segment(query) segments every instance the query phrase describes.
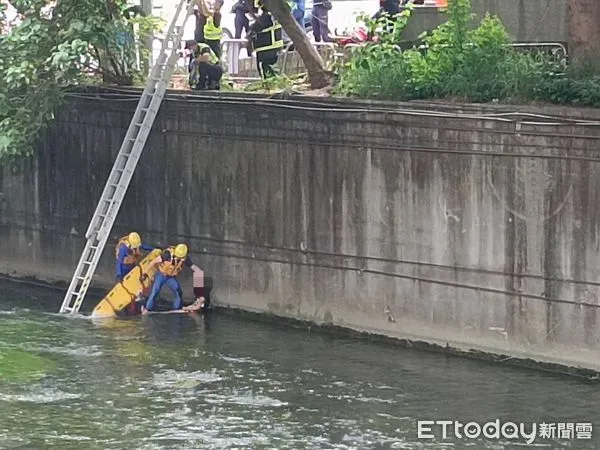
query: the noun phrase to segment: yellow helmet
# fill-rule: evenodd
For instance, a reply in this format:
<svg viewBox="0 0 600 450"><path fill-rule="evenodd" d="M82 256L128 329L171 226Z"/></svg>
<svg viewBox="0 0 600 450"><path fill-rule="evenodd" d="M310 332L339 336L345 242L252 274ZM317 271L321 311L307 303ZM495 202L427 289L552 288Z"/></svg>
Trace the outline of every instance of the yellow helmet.
<svg viewBox="0 0 600 450"><path fill-rule="evenodd" d="M136 249L140 247L142 242L141 243L141 238L139 234L135 232L133 232L128 235L128 241L131 248Z"/></svg>
<svg viewBox="0 0 600 450"><path fill-rule="evenodd" d="M175 247L174 252L174 256L178 258L183 258L187 257L188 252L188 248L187 245L183 244L179 244Z"/></svg>

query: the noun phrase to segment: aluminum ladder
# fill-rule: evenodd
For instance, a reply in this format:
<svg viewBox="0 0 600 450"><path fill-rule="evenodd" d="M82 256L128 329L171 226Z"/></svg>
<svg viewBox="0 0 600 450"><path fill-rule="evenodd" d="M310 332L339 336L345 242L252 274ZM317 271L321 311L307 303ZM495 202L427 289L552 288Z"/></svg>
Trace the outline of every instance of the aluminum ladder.
<svg viewBox="0 0 600 450"><path fill-rule="evenodd" d="M147 83L137 107L101 197L85 235L87 241L59 312L77 314L80 309L96 269L138 162L156 117L167 88L168 83L178 58L178 53L186 21L193 12L194 1L181 0L172 19L164 38L158 59L152 69ZM181 18L182 11L186 16ZM172 47L168 46L172 41Z"/></svg>

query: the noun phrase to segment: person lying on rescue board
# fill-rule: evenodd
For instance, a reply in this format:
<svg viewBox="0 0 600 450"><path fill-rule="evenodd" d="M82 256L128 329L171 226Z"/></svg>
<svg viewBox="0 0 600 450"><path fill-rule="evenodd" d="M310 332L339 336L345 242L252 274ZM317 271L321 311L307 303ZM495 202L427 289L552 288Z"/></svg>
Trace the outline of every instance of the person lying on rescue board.
<svg viewBox="0 0 600 450"><path fill-rule="evenodd" d="M183 293L177 278L186 265L196 272L203 276L203 272L201 268L194 264L188 256L188 247L184 244L180 244L175 247L169 247L158 257L151 263L151 267L158 266L158 270L156 274L150 295L145 306L142 306L142 314L146 314L150 311L153 311L156 305L156 301L164 285L166 285L175 295L175 300L172 310L182 310L183 302ZM186 311L201 309L203 303L202 298L198 298L194 304L187 307ZM141 278L147 278L146 273Z"/></svg>

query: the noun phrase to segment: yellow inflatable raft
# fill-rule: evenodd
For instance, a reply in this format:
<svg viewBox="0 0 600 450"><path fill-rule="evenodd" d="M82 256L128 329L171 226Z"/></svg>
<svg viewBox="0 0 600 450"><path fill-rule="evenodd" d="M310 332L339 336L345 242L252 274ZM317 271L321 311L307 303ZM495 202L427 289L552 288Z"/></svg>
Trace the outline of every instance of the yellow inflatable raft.
<svg viewBox="0 0 600 450"><path fill-rule="evenodd" d="M114 317L120 312L124 310L138 295L141 292L147 293L153 283L156 272L156 268L150 269L150 263L161 254L161 249L156 249L151 252L133 269L124 278L122 282L116 284L112 289L97 305L92 313L92 317ZM143 274L149 275L142 281L139 280Z"/></svg>

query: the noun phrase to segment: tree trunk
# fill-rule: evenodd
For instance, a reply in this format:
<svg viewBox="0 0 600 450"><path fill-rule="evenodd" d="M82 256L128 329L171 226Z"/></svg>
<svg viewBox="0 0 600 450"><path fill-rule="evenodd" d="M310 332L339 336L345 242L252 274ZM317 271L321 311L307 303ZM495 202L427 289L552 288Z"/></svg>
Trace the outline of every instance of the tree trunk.
<svg viewBox="0 0 600 450"><path fill-rule="evenodd" d="M282 26L285 31L292 41L295 49L302 59L308 74L310 84L312 89L319 89L331 85L332 79L330 72L326 70L324 63L320 55L312 44L304 31L292 16L289 8L284 0L263 0L265 4L274 17Z"/></svg>
<svg viewBox="0 0 600 450"><path fill-rule="evenodd" d="M152 67L151 67L153 48L153 36L149 36L144 39L142 44L145 52L140 51L140 55L141 59L140 63L142 72L144 75L148 75ZM141 0L141 5L143 12L146 16L152 15L152 0ZM144 58L144 52L146 55Z"/></svg>
<svg viewBox="0 0 600 450"><path fill-rule="evenodd" d="M587 66L600 71L600 0L569 0L568 11L568 21L569 53L571 62L574 67L583 67Z"/></svg>

